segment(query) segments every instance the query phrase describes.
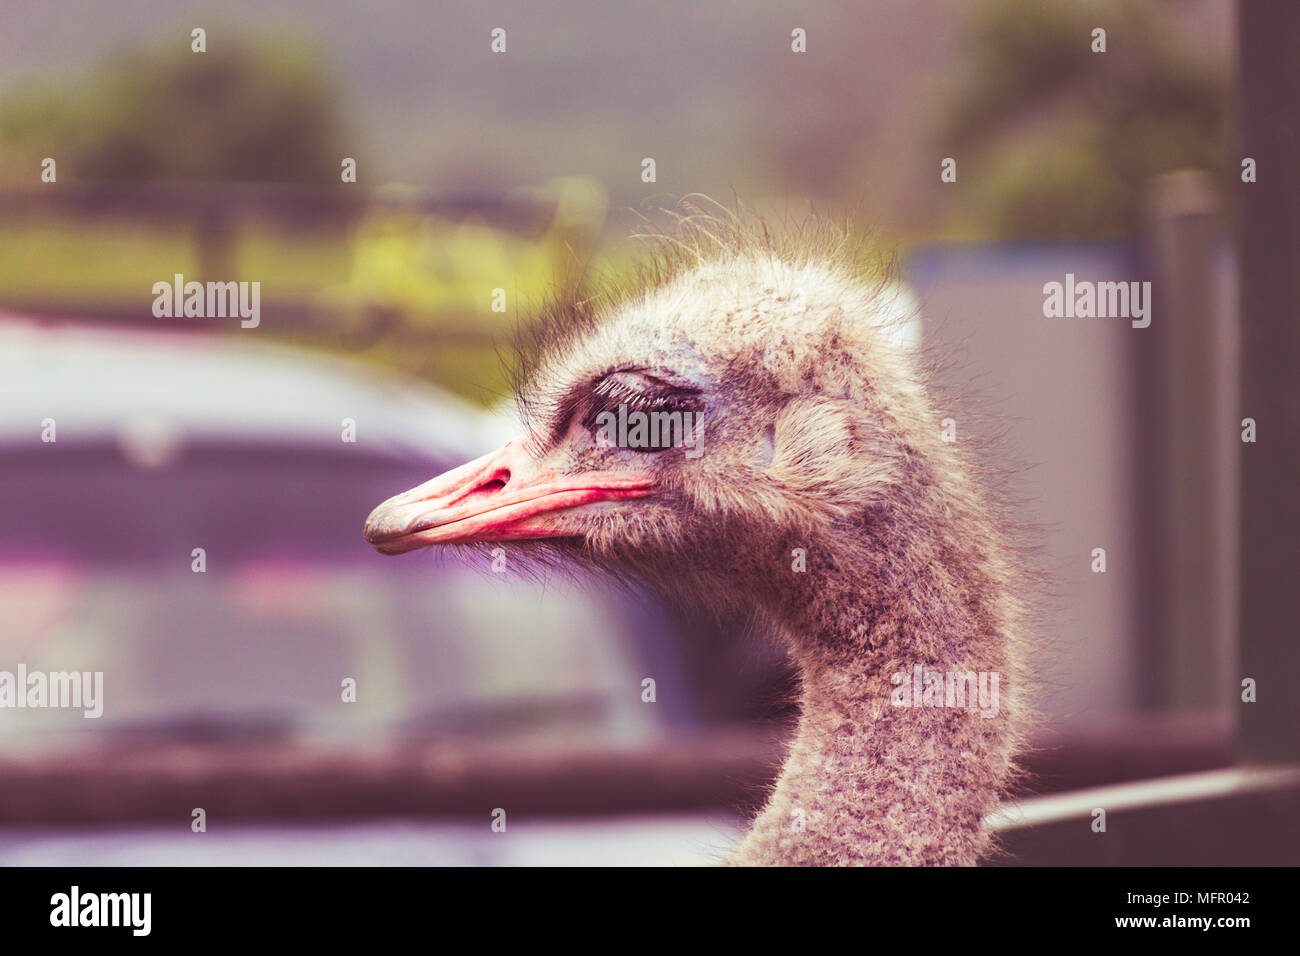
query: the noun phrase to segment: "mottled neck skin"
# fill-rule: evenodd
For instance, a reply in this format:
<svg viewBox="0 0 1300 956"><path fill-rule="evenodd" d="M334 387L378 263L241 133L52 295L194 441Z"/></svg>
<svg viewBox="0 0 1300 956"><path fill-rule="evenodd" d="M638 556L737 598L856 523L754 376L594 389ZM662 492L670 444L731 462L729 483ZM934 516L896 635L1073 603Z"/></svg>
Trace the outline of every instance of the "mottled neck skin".
<svg viewBox="0 0 1300 956"><path fill-rule="evenodd" d="M789 582L767 601L784 628L791 651L802 672L802 714L771 799L728 862L740 865L974 865L989 843L981 821L995 805L1009 777L1018 737L1014 655L997 591L971 551L958 549L958 528L935 535L882 535L896 547L875 552L859 546L808 548L807 572L791 575L789 567L768 569L768 579ZM983 716L977 706L897 706L892 675L912 672L917 663L927 671L999 673L999 708L994 716Z"/></svg>

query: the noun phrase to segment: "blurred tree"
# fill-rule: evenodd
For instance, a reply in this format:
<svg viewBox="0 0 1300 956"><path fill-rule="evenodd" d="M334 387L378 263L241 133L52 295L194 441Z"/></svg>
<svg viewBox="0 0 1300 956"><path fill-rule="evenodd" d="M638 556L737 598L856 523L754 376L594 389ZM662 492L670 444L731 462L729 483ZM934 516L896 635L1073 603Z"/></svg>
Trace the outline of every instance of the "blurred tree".
<svg viewBox="0 0 1300 956"><path fill-rule="evenodd" d="M228 34L217 41L210 36L207 53L191 53L188 43L118 55L76 85L21 89L10 94L0 106L0 135L12 160L14 151L25 157L58 156L59 167L82 181L207 181L338 182L340 158L356 154L355 148L345 149L339 97L323 65L329 59L290 39L254 41Z"/></svg>
<svg viewBox="0 0 1300 956"><path fill-rule="evenodd" d="M1180 167L1224 171L1229 131L1230 80L1226 62L1209 62L1183 47L1172 5L1104 0L1041 3L1022 0L994 0L976 6L968 28L966 70L954 76L953 93L936 140L942 156L958 156L960 189L954 227L962 235L988 237L1101 237L1137 234L1141 230L1146 184L1156 174ZM1106 53L1092 52L1092 30L1106 29Z"/></svg>

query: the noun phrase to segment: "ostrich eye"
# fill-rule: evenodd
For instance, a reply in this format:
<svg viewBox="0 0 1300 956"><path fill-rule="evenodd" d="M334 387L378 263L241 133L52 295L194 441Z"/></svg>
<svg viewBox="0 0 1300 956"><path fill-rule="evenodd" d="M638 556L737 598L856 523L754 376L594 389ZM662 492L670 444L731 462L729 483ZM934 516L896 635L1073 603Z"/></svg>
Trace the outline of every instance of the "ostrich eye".
<svg viewBox="0 0 1300 956"><path fill-rule="evenodd" d="M582 423L601 445L623 447L646 453L658 453L684 443L694 428L699 409L698 390L686 389L641 373L621 371L604 376L591 390Z"/></svg>

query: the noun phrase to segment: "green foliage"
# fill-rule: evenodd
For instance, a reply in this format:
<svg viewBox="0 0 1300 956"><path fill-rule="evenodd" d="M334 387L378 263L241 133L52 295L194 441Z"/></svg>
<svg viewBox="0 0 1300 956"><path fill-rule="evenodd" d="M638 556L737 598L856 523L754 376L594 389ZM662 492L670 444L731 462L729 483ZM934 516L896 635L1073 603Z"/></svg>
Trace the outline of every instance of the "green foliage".
<svg viewBox="0 0 1300 956"><path fill-rule="evenodd" d="M1113 0L1042 2L998 0L979 6L969 28L967 72L956 84L938 141L944 154L959 157L957 233L975 237L1104 237L1139 233L1147 185L1156 174L1183 167L1222 172L1227 166L1229 82L1226 65L1195 58L1177 43L1170 7ZM1092 53L1091 32L1097 26L1107 31L1107 53Z"/></svg>
<svg viewBox="0 0 1300 956"><path fill-rule="evenodd" d="M61 168L81 181L194 181L337 182L344 141L338 97L322 65L326 59L294 41L251 41L235 35L210 44L207 53L192 53L187 45L124 53L110 59L91 76L66 86L19 89L0 104L0 138L35 168L40 156L57 156Z"/></svg>

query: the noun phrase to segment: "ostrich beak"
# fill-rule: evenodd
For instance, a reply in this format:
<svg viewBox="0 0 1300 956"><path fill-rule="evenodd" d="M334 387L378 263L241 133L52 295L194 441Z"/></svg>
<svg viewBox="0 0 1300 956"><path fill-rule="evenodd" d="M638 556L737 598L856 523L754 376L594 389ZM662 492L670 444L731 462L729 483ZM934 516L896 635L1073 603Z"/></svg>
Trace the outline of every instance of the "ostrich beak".
<svg viewBox="0 0 1300 956"><path fill-rule="evenodd" d="M556 513L595 502L642 497L650 493L655 480L647 474L618 471L597 471L563 475L539 466L524 450L525 442L518 438L493 452L460 466L379 504L368 517L364 531L365 539L382 554L397 554L431 545L544 538L571 535L555 518Z"/></svg>

